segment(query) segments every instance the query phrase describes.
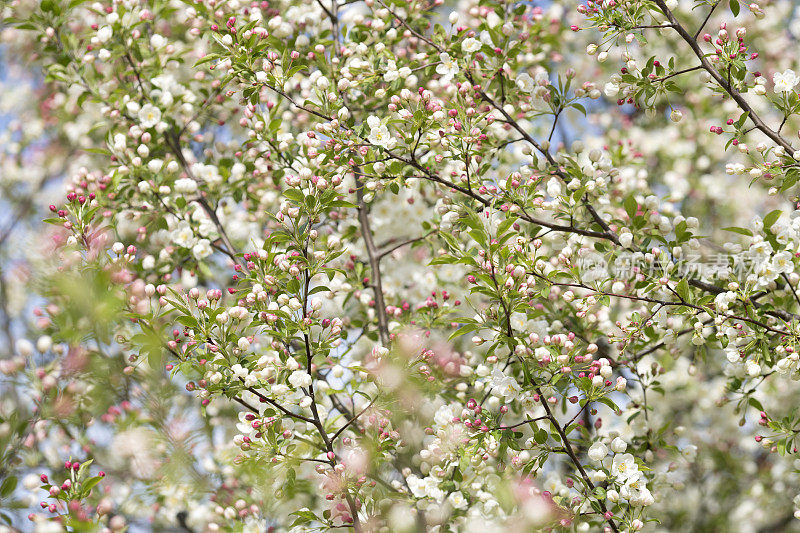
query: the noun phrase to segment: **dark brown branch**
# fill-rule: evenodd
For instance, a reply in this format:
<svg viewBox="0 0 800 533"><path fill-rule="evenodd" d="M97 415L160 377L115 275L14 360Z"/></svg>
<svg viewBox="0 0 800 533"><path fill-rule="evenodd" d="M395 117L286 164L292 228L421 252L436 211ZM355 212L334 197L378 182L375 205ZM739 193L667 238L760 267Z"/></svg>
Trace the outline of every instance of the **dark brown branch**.
<svg viewBox="0 0 800 533"><path fill-rule="evenodd" d="M386 256L390 254L398 249L413 243L418 242L425 239L429 236L435 232L431 231L423 235L415 238L408 239L396 244L382 252L378 256L378 261L382 260Z"/></svg>
<svg viewBox="0 0 800 533"><path fill-rule="evenodd" d="M588 476L580 460L575 453L569 439L550 408L544 395L543 395L540 387L536 385L536 390L539 397L539 402L544 408L548 418L551 424L557 432L564 447L564 450L580 474L583 481L590 491L594 493L595 487L591 480ZM619 530L613 518L609 518L606 520L614 532L618 532ZM608 512L604 501L598 498L596 500L604 514Z"/></svg>
<svg viewBox="0 0 800 533"><path fill-rule="evenodd" d="M794 152L792 145L782 136L767 125L732 84L724 78L720 74L709 61L697 42L677 20L672 12L663 0L653 0L659 9L671 23L676 32L689 46L700 61L702 66L731 97L748 116L755 126L759 130L790 154Z"/></svg>
<svg viewBox="0 0 800 533"><path fill-rule="evenodd" d="M710 19L717 6L718 6L721 0L719 0L713 4L711 8L703 21L692 38L696 41L699 36L702 32L705 26Z"/></svg>
<svg viewBox="0 0 800 533"><path fill-rule="evenodd" d="M356 192L358 207L358 214L359 220L371 270L371 283L374 289L375 297L375 304L378 321L378 328L381 341L384 346L389 346L389 339L388 318L386 312L386 307L383 295L381 272L380 271L380 256L376 248L373 238L369 219L369 215L364 198L364 185L359 169L355 167Z"/></svg>
<svg viewBox="0 0 800 533"><path fill-rule="evenodd" d="M376 398L372 399L368 405L364 409L354 416L347 421L344 426L337 430L331 438L332 443L336 441L336 440L349 426L357 421L357 419L370 409L377 399L377 395Z"/></svg>

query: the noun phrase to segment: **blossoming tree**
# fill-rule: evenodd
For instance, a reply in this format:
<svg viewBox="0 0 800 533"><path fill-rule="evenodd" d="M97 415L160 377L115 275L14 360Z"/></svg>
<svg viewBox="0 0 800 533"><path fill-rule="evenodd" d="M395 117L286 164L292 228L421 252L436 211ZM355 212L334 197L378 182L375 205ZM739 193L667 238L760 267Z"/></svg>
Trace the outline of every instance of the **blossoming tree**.
<svg viewBox="0 0 800 533"><path fill-rule="evenodd" d="M485 0L200 0L11 0L2 9L3 108L0 249L0 372L0 515L3 531L466 531L797 531L800 346L800 217L796 209L800 161L798 84L800 16L788 0L741 5L735 0L590 0L582 4Z"/></svg>

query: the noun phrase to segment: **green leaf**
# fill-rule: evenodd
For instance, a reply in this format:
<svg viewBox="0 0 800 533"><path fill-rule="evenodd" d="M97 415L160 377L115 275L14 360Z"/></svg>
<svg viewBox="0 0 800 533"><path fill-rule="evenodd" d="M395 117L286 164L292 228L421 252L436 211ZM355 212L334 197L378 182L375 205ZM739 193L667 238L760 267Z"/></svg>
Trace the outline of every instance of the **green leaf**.
<svg viewBox="0 0 800 533"><path fill-rule="evenodd" d="M217 54L208 54L196 62L195 61L194 67L213 61L221 57Z"/></svg>
<svg viewBox="0 0 800 533"><path fill-rule="evenodd" d="M786 176L780 190L782 193L788 190L797 183L800 178L800 173L795 170L797 169L790 169L786 174Z"/></svg>
<svg viewBox="0 0 800 533"><path fill-rule="evenodd" d="M343 208L357 208L357 205L347 201L343 200L335 200L328 203L327 204L328 207Z"/></svg>
<svg viewBox="0 0 800 533"><path fill-rule="evenodd" d="M600 403L602 403L610 408L617 416L621 413L620 409L610 398L606 397L602 397L597 399Z"/></svg>
<svg viewBox="0 0 800 533"><path fill-rule="evenodd" d="M517 221L517 217L510 217L501 222L498 227L497 234L498 236L503 234Z"/></svg>
<svg viewBox="0 0 800 533"><path fill-rule="evenodd" d="M748 403L753 407L761 411L765 410L764 409L761 403L755 398L754 399L752 396L748 398Z"/></svg>
<svg viewBox="0 0 800 533"><path fill-rule="evenodd" d="M765 229L770 229L772 226L778 219L783 212L780 210L773 210L764 217L763 222Z"/></svg>
<svg viewBox="0 0 800 533"><path fill-rule="evenodd" d="M179 316L177 319L178 322L183 325L190 328L197 329L198 326L197 321L194 317L190 316Z"/></svg>
<svg viewBox="0 0 800 533"><path fill-rule="evenodd" d="M89 153L97 154L106 156L111 155L111 152L105 149L93 148L83 148L82 151Z"/></svg>
<svg viewBox="0 0 800 533"><path fill-rule="evenodd" d="M448 340L452 340L465 334L480 329L481 325L479 324L465 324L459 328L451 334Z"/></svg>
<svg viewBox="0 0 800 533"><path fill-rule="evenodd" d="M102 479L100 476L95 476L87 480L82 484L82 488L84 496L88 496L91 489L95 487Z"/></svg>
<svg viewBox="0 0 800 533"><path fill-rule="evenodd" d="M59 8L57 0L42 0L40 4L41 10L48 13L56 13Z"/></svg>
<svg viewBox="0 0 800 533"><path fill-rule="evenodd" d="M638 204L633 196L628 196L624 202L624 207L626 212L631 219L635 218L638 208Z"/></svg>
<svg viewBox="0 0 800 533"><path fill-rule="evenodd" d="M682 278L676 287L676 291L681 298L683 300L687 302L689 301L690 294L689 287L688 283L686 278Z"/></svg>
<svg viewBox="0 0 800 533"><path fill-rule="evenodd" d="M738 15L740 11L740 6L737 0L730 0L730 7L731 11L735 18Z"/></svg>
<svg viewBox="0 0 800 533"><path fill-rule="evenodd" d="M304 200L304 195L300 190L296 189L288 189L283 192L284 196L290 200L298 204L302 204Z"/></svg>
<svg viewBox="0 0 800 533"><path fill-rule="evenodd" d="M722 227L723 231L727 231L737 233L745 236L749 236L752 237L753 233L749 230L744 228L738 227L725 227L727 228L723 228Z"/></svg>
<svg viewBox="0 0 800 533"><path fill-rule="evenodd" d="M676 238L678 242L682 242L686 240L685 235L686 237L686 231L687 225L685 221L681 221L676 227L675 230Z"/></svg>
<svg viewBox="0 0 800 533"><path fill-rule="evenodd" d="M0 497L6 498L11 495L16 488L18 480L17 476L9 476L4 480L0 486Z"/></svg>
<svg viewBox="0 0 800 533"><path fill-rule="evenodd" d="M290 514L298 517L291 526L294 527L297 525L305 524L319 519L312 511L306 509L301 509Z"/></svg>
<svg viewBox="0 0 800 533"><path fill-rule="evenodd" d="M81 464L77 474L77 478L80 479L82 478L85 472L86 472L93 462L93 458L89 460L85 461Z"/></svg>

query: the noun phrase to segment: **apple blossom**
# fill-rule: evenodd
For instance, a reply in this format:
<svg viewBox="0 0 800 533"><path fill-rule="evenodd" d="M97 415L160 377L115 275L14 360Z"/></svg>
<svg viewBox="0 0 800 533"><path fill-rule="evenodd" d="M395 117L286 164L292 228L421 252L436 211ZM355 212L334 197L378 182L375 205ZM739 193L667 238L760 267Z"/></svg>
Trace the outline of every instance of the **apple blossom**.
<svg viewBox="0 0 800 533"><path fill-rule="evenodd" d="M679 2L549 4L328 2L84 2L19 0L3 7L3 100L0 104L0 339L0 449L0 501L13 528L121 531L128 527L201 531L325 530L382 531L638 531L657 521L664 530L781 530L793 527L800 490L792 461L797 452L800 302L797 119L796 39L800 14L787 0L761 5L685 5Z"/></svg>

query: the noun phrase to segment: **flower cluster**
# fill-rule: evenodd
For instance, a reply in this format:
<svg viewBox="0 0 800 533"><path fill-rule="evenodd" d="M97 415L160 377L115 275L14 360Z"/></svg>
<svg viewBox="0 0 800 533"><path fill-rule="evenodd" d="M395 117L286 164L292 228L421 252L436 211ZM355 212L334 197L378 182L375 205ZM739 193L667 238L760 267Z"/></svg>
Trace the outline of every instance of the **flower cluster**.
<svg viewBox="0 0 800 533"><path fill-rule="evenodd" d="M797 186L800 176L800 86L795 42L800 14L788 0L748 5L656 0L512 5L494 1L392 3L382 1L16 1L0 8L4 98L0 107L0 339L0 507L0 521L38 531L122 530L144 527L198 531L510 531L645 531L657 522L667 530L784 530L797 515L799 400L800 365L800 231Z"/></svg>

